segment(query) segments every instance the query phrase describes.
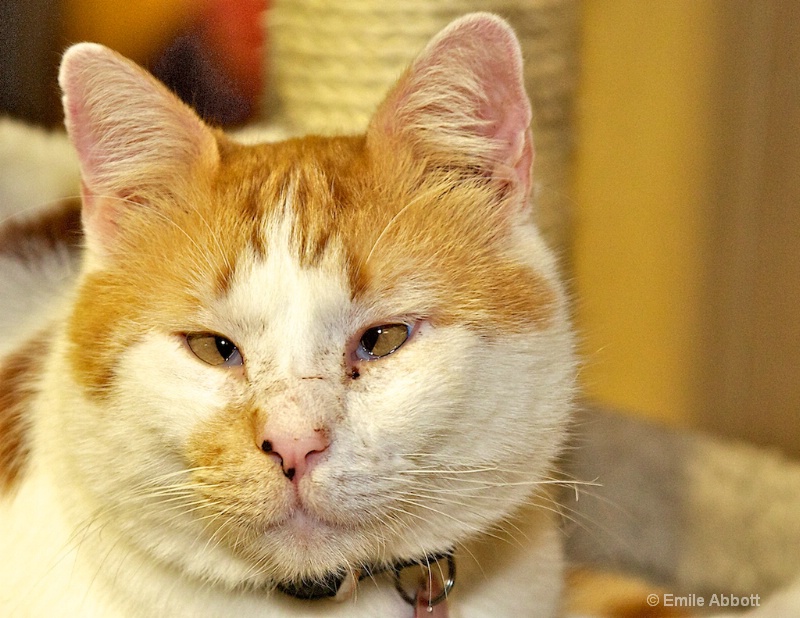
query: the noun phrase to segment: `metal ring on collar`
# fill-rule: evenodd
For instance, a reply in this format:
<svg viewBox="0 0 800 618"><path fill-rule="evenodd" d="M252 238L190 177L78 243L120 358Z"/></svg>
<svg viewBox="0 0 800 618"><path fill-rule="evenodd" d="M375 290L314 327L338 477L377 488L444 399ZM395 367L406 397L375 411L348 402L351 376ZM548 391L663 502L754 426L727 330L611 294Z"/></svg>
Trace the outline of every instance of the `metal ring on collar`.
<svg viewBox="0 0 800 618"><path fill-rule="evenodd" d="M442 592L432 599L427 600L427 606L432 607L445 600L455 585L456 573L455 559L452 553L434 557L437 558L426 565L423 563L416 563L400 565L393 568L395 584L396 590L405 601L411 605L416 605L418 600L416 595L412 598L402 586L400 579L400 572L405 568L412 566L426 566L430 570L431 565L443 559L447 559L447 576L443 583L443 587Z"/></svg>

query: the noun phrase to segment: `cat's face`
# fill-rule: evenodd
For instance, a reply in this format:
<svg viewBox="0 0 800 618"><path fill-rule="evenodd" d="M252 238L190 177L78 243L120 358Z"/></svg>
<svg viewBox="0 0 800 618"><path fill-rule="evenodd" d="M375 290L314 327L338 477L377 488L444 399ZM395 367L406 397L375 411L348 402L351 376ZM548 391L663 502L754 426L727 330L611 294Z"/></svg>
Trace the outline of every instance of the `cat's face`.
<svg viewBox="0 0 800 618"><path fill-rule="evenodd" d="M83 455L76 468L88 489L132 543L200 575L231 583L261 585L443 551L496 523L529 497L546 474L560 443L573 379L570 339L562 297L551 262L527 216L528 118L518 126L520 147L492 154L493 168L451 146L442 153L393 123L407 111L418 86L414 69L378 113L366 137L303 139L275 145L241 146L202 126L188 111L116 57L85 47L69 56L61 75L72 120L67 120L84 165L85 217L90 253L68 329L67 361L76 399L86 403L66 431ZM92 88L78 74L86 64L106 64L108 77L127 71L168 124L134 120L125 146L108 139L113 114L93 101ZM466 36L456 30L423 55L417 66L461 58L447 52ZM479 139L498 141L495 132L481 129Z"/></svg>

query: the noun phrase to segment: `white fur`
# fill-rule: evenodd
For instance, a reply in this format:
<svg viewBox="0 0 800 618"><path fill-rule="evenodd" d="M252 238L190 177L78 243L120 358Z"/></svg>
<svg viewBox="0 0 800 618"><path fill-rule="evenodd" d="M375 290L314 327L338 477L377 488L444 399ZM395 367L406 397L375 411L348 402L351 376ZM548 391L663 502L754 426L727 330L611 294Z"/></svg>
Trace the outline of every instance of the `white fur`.
<svg viewBox="0 0 800 618"><path fill-rule="evenodd" d="M26 341L39 332L47 323L50 317L58 313L58 305L64 304L74 285L77 274L77 266L72 258L64 251L44 254L35 263L24 264L0 253L0 268L3 290L0 296L0 329L5 335L0 338L0 358L16 350L21 343Z"/></svg>

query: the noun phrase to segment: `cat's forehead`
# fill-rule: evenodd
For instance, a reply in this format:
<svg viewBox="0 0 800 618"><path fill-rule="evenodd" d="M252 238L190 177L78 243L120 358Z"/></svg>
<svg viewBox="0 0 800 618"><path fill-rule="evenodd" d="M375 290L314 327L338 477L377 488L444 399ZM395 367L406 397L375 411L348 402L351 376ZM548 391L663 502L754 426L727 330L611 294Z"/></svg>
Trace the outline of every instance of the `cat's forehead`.
<svg viewBox="0 0 800 618"><path fill-rule="evenodd" d="M352 253L343 241L352 229L350 200L344 195L349 189L351 175L347 170L357 162L357 150L350 140L316 140L315 139L251 147L235 146L224 149L216 188L211 201L212 216L220 230L220 235L230 240L236 246L234 260L229 260L218 278L220 291L227 293L235 282L251 275L259 280L265 277L254 273L272 273L272 288L292 289L291 281L296 281L298 272L314 272L338 279L342 271L353 271L347 264ZM284 287L278 283L285 278Z"/></svg>
<svg viewBox="0 0 800 618"><path fill-rule="evenodd" d="M315 262L323 253L331 236L347 231L348 223L342 215L349 205L348 194L353 183L353 167L363 164L358 140L345 138L305 138L281 143L244 146L229 143L222 148L212 207L219 222L231 235L244 236L251 248L261 254L268 254L275 242L282 245L289 241L292 251L304 262Z"/></svg>
<svg viewBox="0 0 800 618"><path fill-rule="evenodd" d="M330 320L332 316L340 314L350 306L352 298L351 286L347 276L347 258L340 241L328 239L317 251L313 260L306 259L299 235L296 214L292 206L293 193L289 191L282 198L281 206L262 220L255 236L258 240L247 245L238 257L235 268L228 279L225 293L221 296L226 306L234 308L239 315L249 315L258 320L268 313L270 326L279 330L299 323L312 324L321 320Z"/></svg>
<svg viewBox="0 0 800 618"><path fill-rule="evenodd" d="M353 232L352 212L354 207L346 193L350 191L348 168L356 164L356 147L348 140L305 140L293 143L232 148L231 152L224 152L211 214L221 238L229 238L236 248L228 259L211 261L220 271L209 279L215 282L210 307L217 316L230 321L234 332L246 332L257 340L289 350L295 358L302 357L302 348L308 347L309 354L328 344L333 336L353 328L368 318L359 316L359 305L354 300L355 281L352 273L358 272L358 253L349 239Z"/></svg>
<svg viewBox="0 0 800 618"><path fill-rule="evenodd" d="M467 322L478 328L526 328L546 322L555 299L549 280L530 266L532 260L519 260L513 253L513 234L506 215L500 212L490 189L478 183L463 182L431 173L400 153L370 149L363 137L309 138L268 145L223 149L219 181L219 198L214 207L224 215L230 237L237 237L238 257L231 272L218 279L225 284L236 282L282 298L301 298L297 281L314 281L314 293L306 298L313 306L325 306L332 294L374 314L374 319L420 315L445 322ZM323 292L325 286L337 292Z"/></svg>
<svg viewBox="0 0 800 618"><path fill-rule="evenodd" d="M329 247L324 258L315 264L301 264L291 239L291 220L287 218L280 222L273 220L266 233L269 249L266 253L249 252L242 256L225 294L214 300L213 308L222 328L246 348L252 377L266 366L270 366L270 375L317 374L319 363L323 361L326 353L335 351L334 362L340 362L340 350L353 330L359 327L358 311L352 300L350 288L337 251Z"/></svg>

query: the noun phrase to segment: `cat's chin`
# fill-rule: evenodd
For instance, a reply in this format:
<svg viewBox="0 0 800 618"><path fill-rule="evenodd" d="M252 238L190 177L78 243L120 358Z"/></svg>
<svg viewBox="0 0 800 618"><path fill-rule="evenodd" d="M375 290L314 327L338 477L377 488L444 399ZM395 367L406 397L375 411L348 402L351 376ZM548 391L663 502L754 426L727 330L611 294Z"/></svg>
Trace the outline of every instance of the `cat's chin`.
<svg viewBox="0 0 800 618"><path fill-rule="evenodd" d="M304 556L312 559L312 563L320 560L325 561L323 557L338 553L339 543L334 541L341 538L346 532L341 526L327 522L301 506L296 506L281 520L272 524L260 535L266 546L273 547L277 545L295 556Z"/></svg>
<svg viewBox="0 0 800 618"><path fill-rule="evenodd" d="M327 523L305 509L297 507L282 520L271 525L252 540L250 555L261 556L271 564L270 579L272 583L283 581L294 581L310 578L318 578L347 566L342 562L355 564L362 562L348 552L361 544L353 543L352 532L333 524Z"/></svg>

